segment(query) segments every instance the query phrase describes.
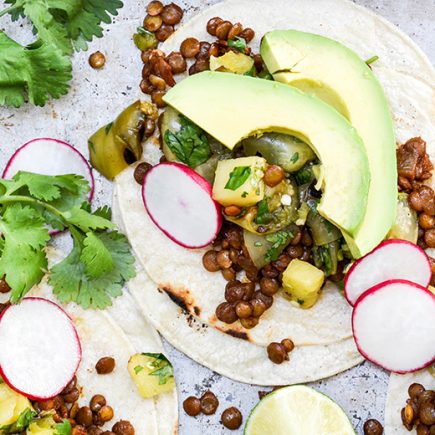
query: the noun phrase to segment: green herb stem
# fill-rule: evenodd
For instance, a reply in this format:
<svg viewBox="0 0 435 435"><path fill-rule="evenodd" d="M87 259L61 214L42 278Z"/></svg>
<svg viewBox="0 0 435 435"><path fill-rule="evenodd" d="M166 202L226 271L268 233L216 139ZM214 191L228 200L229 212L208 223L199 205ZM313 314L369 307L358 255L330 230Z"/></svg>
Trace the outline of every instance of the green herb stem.
<svg viewBox="0 0 435 435"><path fill-rule="evenodd" d="M1 17L18 9L22 6L17 4L15 5L2 10L0 13L0 17Z"/></svg>
<svg viewBox="0 0 435 435"><path fill-rule="evenodd" d="M19 202L23 203L27 203L40 206L51 212L62 219L67 226L69 221L65 218L64 214L54 207L46 203L30 197L17 195L8 195L6 196L0 196L0 204L6 204Z"/></svg>

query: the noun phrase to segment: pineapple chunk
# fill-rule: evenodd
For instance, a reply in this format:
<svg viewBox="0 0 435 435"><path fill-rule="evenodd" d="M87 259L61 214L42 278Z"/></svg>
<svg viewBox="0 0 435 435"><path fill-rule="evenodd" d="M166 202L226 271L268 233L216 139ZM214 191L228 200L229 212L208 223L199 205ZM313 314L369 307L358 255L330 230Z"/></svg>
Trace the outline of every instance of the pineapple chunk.
<svg viewBox="0 0 435 435"><path fill-rule="evenodd" d="M265 158L253 156L219 161L216 171L216 175L213 187L213 198L218 202L224 206L235 205L243 207L253 206L264 198L264 183L263 178L266 167L266 162Z"/></svg>
<svg viewBox="0 0 435 435"><path fill-rule="evenodd" d="M163 354L157 353L144 353L132 355L128 363L128 370L139 391L140 395L145 398L150 398L159 394L172 390L175 386L173 368L170 362Z"/></svg>
<svg viewBox="0 0 435 435"><path fill-rule="evenodd" d="M309 308L313 306L317 300L320 294L320 290L323 284L325 277L323 272L309 263L297 259L293 259L283 273L283 288L291 300L298 302L302 308Z"/></svg>
<svg viewBox="0 0 435 435"><path fill-rule="evenodd" d="M26 397L18 393L13 390L5 383L0 383L0 427L3 426L15 423L19 417L22 412L28 408L32 409L30 402Z"/></svg>

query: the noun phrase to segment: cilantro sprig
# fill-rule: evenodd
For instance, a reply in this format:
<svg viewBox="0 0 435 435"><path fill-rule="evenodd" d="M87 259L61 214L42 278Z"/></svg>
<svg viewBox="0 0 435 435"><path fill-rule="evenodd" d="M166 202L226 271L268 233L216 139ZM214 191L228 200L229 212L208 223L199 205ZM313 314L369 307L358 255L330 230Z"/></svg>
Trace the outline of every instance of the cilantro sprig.
<svg viewBox="0 0 435 435"><path fill-rule="evenodd" d="M265 255L265 260L268 262L276 261L284 248L290 243L294 236L293 232L289 229L283 230L266 236L266 240L273 244L267 251Z"/></svg>
<svg viewBox="0 0 435 435"><path fill-rule="evenodd" d="M158 376L159 380L159 385L165 384L172 378L174 378L174 373L172 365L165 355L161 353L143 353L143 355L154 358L154 361L151 362L151 366L156 368L148 374L151 376ZM134 370L137 374L136 370L141 366L136 366Z"/></svg>
<svg viewBox="0 0 435 435"><path fill-rule="evenodd" d="M26 172L19 172L10 180L0 179L0 273L12 289L11 302L16 303L36 284L40 281L48 269L48 264L45 249L50 238L47 226L60 230L69 230L73 240L73 247L68 256L49 270L49 282L53 287L53 292L62 303L73 301L87 308L102 308L111 305L111 298L121 295L124 283L134 276L134 261L127 239L115 229L115 225L110 220L110 208L104 207L92 212L87 198L90 187L86 180L77 175L48 176Z"/></svg>
<svg viewBox="0 0 435 435"><path fill-rule="evenodd" d="M229 178L225 186L225 189L236 190L244 184L249 177L251 173L251 166L238 166L233 169L229 175Z"/></svg>
<svg viewBox="0 0 435 435"><path fill-rule="evenodd" d="M118 10L124 4L119 0L5 0L9 7L0 11L0 17L9 14L14 22L21 17L27 17L32 24L34 32L37 37L36 41L29 45L23 46L0 31L0 106L5 105L19 107L27 100L32 104L43 106L50 97L59 98L67 93L72 75L72 67L70 57L74 50L87 50L87 43L95 37L103 37L101 23L111 23L111 15L117 15Z"/></svg>

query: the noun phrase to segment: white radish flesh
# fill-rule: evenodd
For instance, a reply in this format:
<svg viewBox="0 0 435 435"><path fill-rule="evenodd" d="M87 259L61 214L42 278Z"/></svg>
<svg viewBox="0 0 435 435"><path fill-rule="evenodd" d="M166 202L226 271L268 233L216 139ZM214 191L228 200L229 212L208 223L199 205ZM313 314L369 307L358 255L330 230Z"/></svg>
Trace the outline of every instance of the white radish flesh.
<svg viewBox="0 0 435 435"><path fill-rule="evenodd" d="M94 180L91 168L84 156L77 150L65 142L56 139L46 138L39 138L31 141L20 147L11 157L3 173L2 177L8 179L12 178L18 171L24 171L47 175L54 175L75 174L83 176L89 182L91 190L88 197L91 201L94 190Z"/></svg>
<svg viewBox="0 0 435 435"><path fill-rule="evenodd" d="M383 242L369 254L355 262L347 274L344 284L344 289L346 298L351 305L354 305L357 299L368 289L382 282L393 279L402 279L417 283L424 287L429 284L432 275L431 266L427 255L421 248L413 243L407 241L394 239Z"/></svg>
<svg viewBox="0 0 435 435"><path fill-rule="evenodd" d="M0 320L0 373L4 381L13 389L33 400L45 400L53 397L60 393L76 374L81 358L81 346L76 330L70 318L59 306L45 299L39 298L24 298L19 305L11 305L3 311Z"/></svg>
<svg viewBox="0 0 435 435"><path fill-rule="evenodd" d="M176 243L188 248L196 248L203 247L211 243L216 237L222 225L222 219L219 205L211 197L211 185L202 177L190 168L182 164L171 162L165 162L154 167L146 174L143 186L142 193L144 204L151 219L168 237Z"/></svg>
<svg viewBox="0 0 435 435"><path fill-rule="evenodd" d="M352 319L353 332L357 348L363 356L374 363L388 370L398 373L405 373L419 370L431 364L435 359L435 295L417 284L402 280L392 280L373 287L359 298L354 308Z"/></svg>

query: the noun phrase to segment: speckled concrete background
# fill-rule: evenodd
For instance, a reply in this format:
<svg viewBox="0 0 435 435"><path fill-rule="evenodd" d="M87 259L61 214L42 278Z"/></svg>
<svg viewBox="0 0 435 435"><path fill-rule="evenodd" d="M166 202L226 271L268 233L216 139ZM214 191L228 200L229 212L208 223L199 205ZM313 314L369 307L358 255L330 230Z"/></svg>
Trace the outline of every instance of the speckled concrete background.
<svg viewBox="0 0 435 435"><path fill-rule="evenodd" d="M231 381L197 364L167 344L168 351L175 368L180 400L180 435L200 435L241 434L242 430L230 432L220 424L220 414L227 406L236 406L240 408L245 419L258 401L258 392L268 390L263 387L251 386ZM362 435L362 426L365 420L372 417L382 421L385 397L389 374L367 362L360 366L332 378L315 383L314 387L329 395L343 407L351 419L358 433ZM355 0L355 3L368 7L397 25L415 41L426 53L435 64L435 0ZM219 412L213 416L188 417L182 410L181 404L185 397L193 394L199 395L211 388L217 395L220 401ZM175 0L187 10L188 15L217 2L217 0ZM107 202L110 194L110 184L99 181L97 202ZM0 153L0 162L4 163L9 150L2 149ZM148 0L143 0L144 7ZM0 6L4 2L0 0Z"/></svg>

